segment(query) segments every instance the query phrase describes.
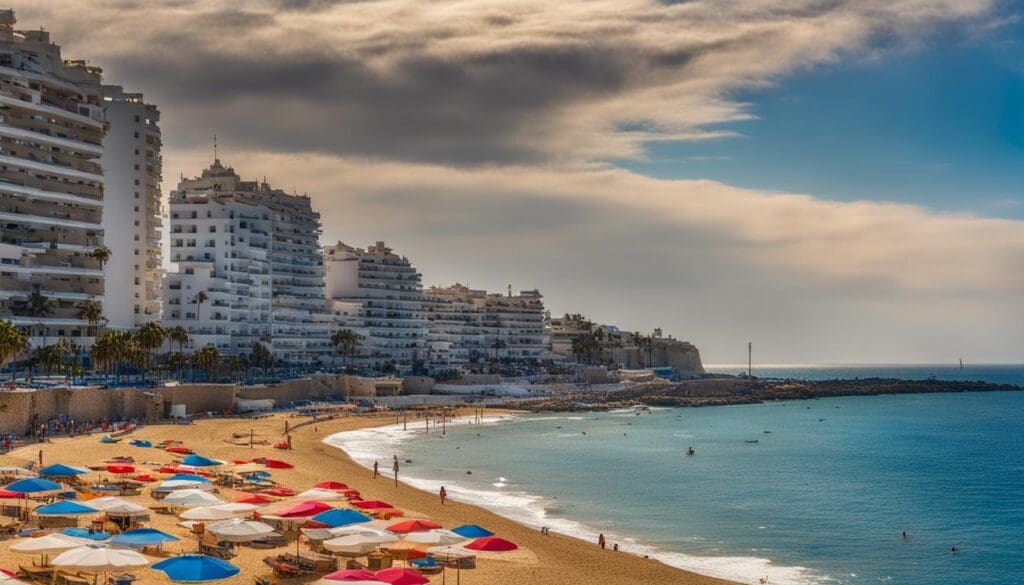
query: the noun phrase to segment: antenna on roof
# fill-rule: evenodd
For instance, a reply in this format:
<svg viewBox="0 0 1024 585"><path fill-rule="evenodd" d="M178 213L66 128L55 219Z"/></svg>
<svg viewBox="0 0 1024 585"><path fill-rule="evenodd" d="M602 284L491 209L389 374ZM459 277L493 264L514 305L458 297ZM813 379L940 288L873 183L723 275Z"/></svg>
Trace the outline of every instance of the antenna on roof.
<svg viewBox="0 0 1024 585"><path fill-rule="evenodd" d="M217 134L213 134L213 144L214 156L215 162L218 158L218 151L217 138Z"/></svg>

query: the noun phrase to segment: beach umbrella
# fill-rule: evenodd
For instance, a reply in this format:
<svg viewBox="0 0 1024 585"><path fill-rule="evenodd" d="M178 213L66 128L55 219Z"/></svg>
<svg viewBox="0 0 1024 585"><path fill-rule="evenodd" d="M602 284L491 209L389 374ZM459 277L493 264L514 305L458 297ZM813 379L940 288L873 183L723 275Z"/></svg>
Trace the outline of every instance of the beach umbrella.
<svg viewBox="0 0 1024 585"><path fill-rule="evenodd" d="M122 464L111 464L106 466L106 470L110 473L118 475L122 475L134 473L136 472L136 468L132 465Z"/></svg>
<svg viewBox="0 0 1024 585"><path fill-rule="evenodd" d="M318 501L311 501L309 502L304 502L280 512L276 513L275 515L282 518L306 518L311 517L333 508L329 505Z"/></svg>
<svg viewBox="0 0 1024 585"><path fill-rule="evenodd" d="M258 494L249 494L240 496L234 501L237 503L244 503L258 505L264 505L274 502L271 498Z"/></svg>
<svg viewBox="0 0 1024 585"><path fill-rule="evenodd" d="M223 462L205 457L197 454L190 454L182 459L181 464L196 467L205 467L218 466L223 464Z"/></svg>
<svg viewBox="0 0 1024 585"><path fill-rule="evenodd" d="M465 525L452 529L452 532L467 538L479 538L493 536L494 533L477 525Z"/></svg>
<svg viewBox="0 0 1024 585"><path fill-rule="evenodd" d="M326 575L317 583L321 585L333 585L338 582L348 585L379 585L384 582L379 580L372 571L355 569L348 569L339 571Z"/></svg>
<svg viewBox="0 0 1024 585"><path fill-rule="evenodd" d="M357 501L352 503L353 506L362 509L393 509L394 506L386 502L378 500L369 500L367 501Z"/></svg>
<svg viewBox="0 0 1024 585"><path fill-rule="evenodd" d="M5 491L26 494L42 494L42 493L59 491L63 489L61 485L50 480L39 478L26 478L11 483L4 487Z"/></svg>
<svg viewBox="0 0 1024 585"><path fill-rule="evenodd" d="M41 506L32 511L38 516L45 517L61 517L74 516L82 514L89 514L98 512L98 510L90 506L84 505L71 500L62 500L52 504Z"/></svg>
<svg viewBox="0 0 1024 585"><path fill-rule="evenodd" d="M297 491L293 489L282 486L277 486L269 489L263 490L263 493L274 496L284 497L288 497L296 495Z"/></svg>
<svg viewBox="0 0 1024 585"><path fill-rule="evenodd" d="M467 540L467 538L448 530L438 529L409 533L403 540L408 543L419 544L431 546L442 546L458 544Z"/></svg>
<svg viewBox="0 0 1024 585"><path fill-rule="evenodd" d="M269 468L276 469L290 469L294 467L294 465L280 460L272 459L264 459L264 465Z"/></svg>
<svg viewBox="0 0 1024 585"><path fill-rule="evenodd" d="M182 465L163 465L158 469L158 473L176 474L180 473L185 474L196 475L202 477L208 476L209 473L200 468Z"/></svg>
<svg viewBox="0 0 1024 585"><path fill-rule="evenodd" d="M93 541L102 541L111 537L111 534L103 531L95 532L97 531L90 532L90 530L85 528L70 527L61 530L58 534L64 535L69 537L85 539Z"/></svg>
<svg viewBox="0 0 1024 585"><path fill-rule="evenodd" d="M110 543L122 546L137 548L152 546L158 546L166 542L178 541L179 538L159 530L151 528L142 528L131 530L118 534L111 538Z"/></svg>
<svg viewBox="0 0 1024 585"><path fill-rule="evenodd" d="M132 477L133 480L139 482L147 482L145 483L153 482L159 479L149 474L139 474Z"/></svg>
<svg viewBox="0 0 1024 585"><path fill-rule="evenodd" d="M133 517L147 515L150 511L141 505L123 500L119 498L109 496L88 500L88 505L98 510L105 512L108 516L115 517Z"/></svg>
<svg viewBox="0 0 1024 585"><path fill-rule="evenodd" d="M193 583L215 581L232 577L241 572L239 568L223 560L213 557L202 555L183 555L161 561L153 565L153 569L165 573L171 581Z"/></svg>
<svg viewBox="0 0 1024 585"><path fill-rule="evenodd" d="M27 538L19 541L10 546L10 550L17 553L46 555L57 554L86 545L89 541L58 533L34 538Z"/></svg>
<svg viewBox="0 0 1024 585"><path fill-rule="evenodd" d="M22 499L27 496L23 493L19 493L8 491L5 489L0 489L0 499Z"/></svg>
<svg viewBox="0 0 1024 585"><path fill-rule="evenodd" d="M3 585L27 585L26 583L18 579L15 572L9 570L0 568L0 583L3 583Z"/></svg>
<svg viewBox="0 0 1024 585"><path fill-rule="evenodd" d="M407 520L392 525L387 528L388 531L395 533L408 533L442 528L441 525L431 521L430 520L415 520Z"/></svg>
<svg viewBox="0 0 1024 585"><path fill-rule="evenodd" d="M397 542L398 538L385 532L371 529L365 529L361 531L349 533L324 541L322 546L331 552L356 555L363 555L373 551L382 545Z"/></svg>
<svg viewBox="0 0 1024 585"><path fill-rule="evenodd" d="M191 508L178 516L184 520L205 521L214 521L230 519L243 514L243 513L225 509L218 505L216 506L202 506Z"/></svg>
<svg viewBox="0 0 1024 585"><path fill-rule="evenodd" d="M187 455L192 454L191 450L185 447L181 446L173 446L165 448L165 451L172 453L182 454Z"/></svg>
<svg viewBox="0 0 1024 585"><path fill-rule="evenodd" d="M324 481L314 485L315 488L338 491L343 490L348 490L349 486L343 483L335 481Z"/></svg>
<svg viewBox="0 0 1024 585"><path fill-rule="evenodd" d="M361 523L370 522L371 518L355 510L341 509L332 509L320 513L310 518L312 521L332 528Z"/></svg>
<svg viewBox="0 0 1024 585"><path fill-rule="evenodd" d="M253 521L237 518L228 521L215 523L207 527L207 531L215 535L219 541L234 542L250 542L258 540L262 540L274 534L274 530L270 525L257 521Z"/></svg>
<svg viewBox="0 0 1024 585"><path fill-rule="evenodd" d="M55 567L92 573L99 573L123 570L136 567L143 567L149 564L147 559L137 552L126 549L110 548L103 546L88 545L65 551L55 558L52 563Z"/></svg>
<svg viewBox="0 0 1024 585"><path fill-rule="evenodd" d="M89 470L84 468L70 466L62 464L54 464L39 469L38 475L42 477L72 477L90 472Z"/></svg>
<svg viewBox="0 0 1024 585"><path fill-rule="evenodd" d="M376 579L392 585L423 585L429 583L429 579L418 571L411 569L394 567L376 571L374 575Z"/></svg>
<svg viewBox="0 0 1024 585"><path fill-rule="evenodd" d="M137 447L144 448L151 448L153 444L149 441L134 439L130 441L129 440L129 444Z"/></svg>
<svg viewBox="0 0 1024 585"><path fill-rule="evenodd" d="M505 552L515 550L519 547L510 541L497 537L492 536L476 539L463 547L470 550L493 552Z"/></svg>
<svg viewBox="0 0 1024 585"><path fill-rule="evenodd" d="M314 488L300 493L295 496L298 499L318 500L327 501L342 499L342 495L335 491L317 488Z"/></svg>
<svg viewBox="0 0 1024 585"><path fill-rule="evenodd" d="M212 491L214 488L213 484L207 480L200 481L189 479L169 479L162 482L154 489L159 492L166 492L187 489L208 491Z"/></svg>
<svg viewBox="0 0 1024 585"><path fill-rule="evenodd" d="M210 493L196 489L184 489L173 492L162 500L166 503L186 507L208 506L222 504L226 503Z"/></svg>
<svg viewBox="0 0 1024 585"><path fill-rule="evenodd" d="M165 478L165 481L184 481L200 483L212 483L211 480L203 476L191 473L176 473L169 477Z"/></svg>

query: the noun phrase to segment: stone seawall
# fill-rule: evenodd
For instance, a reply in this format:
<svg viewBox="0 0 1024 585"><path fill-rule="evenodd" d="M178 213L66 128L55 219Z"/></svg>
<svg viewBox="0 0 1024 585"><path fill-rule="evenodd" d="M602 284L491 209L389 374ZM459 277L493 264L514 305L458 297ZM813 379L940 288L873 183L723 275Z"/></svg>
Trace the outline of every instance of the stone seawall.
<svg viewBox="0 0 1024 585"><path fill-rule="evenodd" d="M324 375L286 381L273 385L245 386L234 384L187 384L149 388L124 388L108 389L95 387L73 388L22 389L10 391L0 391L0 432L13 432L19 435L27 433L38 424L65 415L77 421L135 419L151 422L169 418L172 405L184 405L186 414L235 412L236 399L273 399L276 405L287 405L298 401L335 399L343 397L372 397L399 394L402 388L402 380L391 378L380 379Z"/></svg>

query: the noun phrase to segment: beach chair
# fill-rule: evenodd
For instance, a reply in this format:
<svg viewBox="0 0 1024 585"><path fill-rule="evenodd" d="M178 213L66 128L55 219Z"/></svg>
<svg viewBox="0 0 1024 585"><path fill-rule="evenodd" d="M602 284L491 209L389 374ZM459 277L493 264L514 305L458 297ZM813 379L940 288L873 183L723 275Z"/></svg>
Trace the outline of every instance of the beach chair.
<svg viewBox="0 0 1024 585"><path fill-rule="evenodd" d="M54 567L41 567L20 565L17 576L22 579L39 583L49 583L53 580L54 574Z"/></svg>

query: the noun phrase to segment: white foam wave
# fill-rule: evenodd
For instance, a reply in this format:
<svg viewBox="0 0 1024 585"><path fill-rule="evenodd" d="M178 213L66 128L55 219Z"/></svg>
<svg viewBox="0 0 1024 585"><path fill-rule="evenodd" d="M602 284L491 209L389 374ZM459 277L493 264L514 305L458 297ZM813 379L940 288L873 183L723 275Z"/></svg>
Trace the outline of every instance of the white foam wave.
<svg viewBox="0 0 1024 585"><path fill-rule="evenodd" d="M806 568L797 566L788 567L775 565L767 558L740 556L700 556L665 550L644 544L631 537L618 535L606 530L601 531L574 520L558 516L550 516L548 512L555 502L537 495L515 490L504 490L507 484L503 476L494 484L495 490L480 489L451 481L404 476L401 480L410 486L432 493L437 492L444 484L449 498L481 507L530 527L536 528L547 527L551 531L593 542L604 531L607 541L620 543L620 551L653 558L675 567L697 573L744 583L756 584L763 577L774 585L807 585L823 583L823 578ZM414 438L427 436L422 427L409 425L409 430L404 430L401 424L333 434L322 441L343 450L356 462L370 469L375 461L389 460L399 444ZM449 425L483 424L488 425L514 419L517 417L486 417L478 424L470 418L448 421Z"/></svg>

